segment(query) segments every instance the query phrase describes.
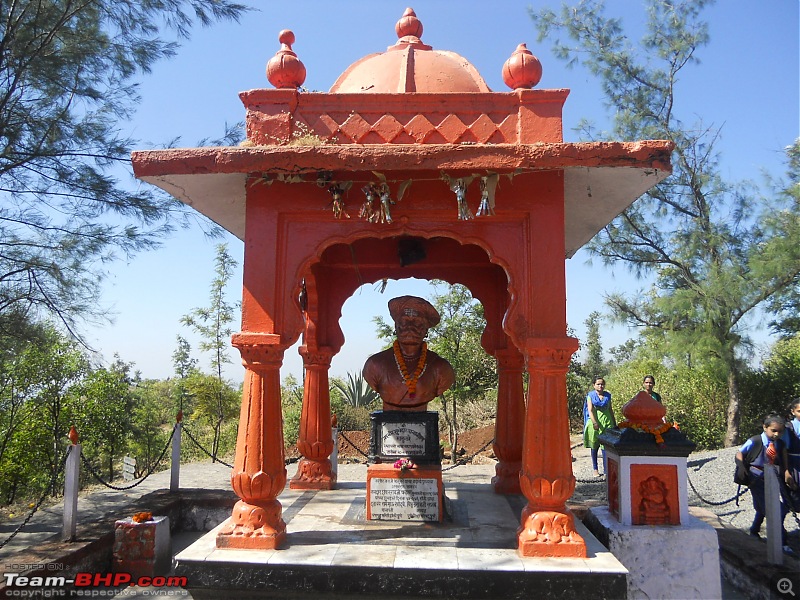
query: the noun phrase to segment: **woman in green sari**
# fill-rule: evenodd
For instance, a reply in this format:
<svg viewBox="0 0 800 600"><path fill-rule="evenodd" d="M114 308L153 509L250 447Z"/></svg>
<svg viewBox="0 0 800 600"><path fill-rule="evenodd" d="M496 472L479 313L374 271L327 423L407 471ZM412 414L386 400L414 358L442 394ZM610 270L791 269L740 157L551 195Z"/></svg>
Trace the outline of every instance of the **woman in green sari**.
<svg viewBox="0 0 800 600"><path fill-rule="evenodd" d="M611 401L611 394L605 390L605 380L601 377L595 377L593 384L594 389L587 394L584 410L584 446L591 450L594 477L601 477L598 467L598 450L600 446L599 436L607 429L616 426L616 422ZM605 470L605 454L603 450L604 472Z"/></svg>

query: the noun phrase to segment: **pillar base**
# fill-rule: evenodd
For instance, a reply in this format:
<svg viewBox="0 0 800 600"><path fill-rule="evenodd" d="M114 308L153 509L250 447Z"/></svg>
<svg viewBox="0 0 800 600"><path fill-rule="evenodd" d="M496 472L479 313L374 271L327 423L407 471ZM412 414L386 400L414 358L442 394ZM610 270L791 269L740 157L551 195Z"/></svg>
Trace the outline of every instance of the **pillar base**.
<svg viewBox="0 0 800 600"><path fill-rule="evenodd" d="M257 505L240 500L235 505L231 517L225 521L216 539L216 548L259 549L280 549L286 541L286 525L281 516L282 510L280 502L276 500Z"/></svg>
<svg viewBox="0 0 800 600"><path fill-rule="evenodd" d="M332 490L336 488L337 479L337 475L332 469L330 459L317 460L304 458L300 460L296 474L289 482L290 489L305 490Z"/></svg>
<svg viewBox="0 0 800 600"><path fill-rule="evenodd" d="M491 483L495 493L505 495L518 494L522 494L519 478L521 467L521 461L513 462L501 462L496 463L496 475L492 478Z"/></svg>
<svg viewBox="0 0 800 600"><path fill-rule="evenodd" d="M518 553L524 557L564 557L587 558L586 542L577 532L574 525L574 517L568 509L561 512L542 510L536 511L528 505L523 509L520 528L518 530Z"/></svg>

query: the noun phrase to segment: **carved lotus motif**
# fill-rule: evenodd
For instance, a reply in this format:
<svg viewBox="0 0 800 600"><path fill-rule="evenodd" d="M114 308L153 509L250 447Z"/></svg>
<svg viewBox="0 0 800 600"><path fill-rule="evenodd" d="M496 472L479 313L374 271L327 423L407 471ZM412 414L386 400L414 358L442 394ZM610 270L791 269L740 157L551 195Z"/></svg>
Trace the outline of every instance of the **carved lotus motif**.
<svg viewBox="0 0 800 600"><path fill-rule="evenodd" d="M575 478L571 475L567 477L557 478L551 481L543 477L537 477L527 474L523 474L520 478L522 492L531 503L542 506L562 506L565 501L572 495L575 487Z"/></svg>
<svg viewBox="0 0 800 600"><path fill-rule="evenodd" d="M271 500L277 497L280 492L284 489L286 482L286 470L284 469L274 477L262 471L252 474L241 472L232 475L231 480L232 487L235 493L243 500L250 502L256 501Z"/></svg>

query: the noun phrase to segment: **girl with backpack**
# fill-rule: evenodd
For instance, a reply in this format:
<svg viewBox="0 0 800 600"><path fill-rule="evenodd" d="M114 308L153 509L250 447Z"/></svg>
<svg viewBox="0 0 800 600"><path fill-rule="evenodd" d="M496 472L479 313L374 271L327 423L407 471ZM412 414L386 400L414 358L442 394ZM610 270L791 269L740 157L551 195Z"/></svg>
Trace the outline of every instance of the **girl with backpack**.
<svg viewBox="0 0 800 600"><path fill-rule="evenodd" d="M782 439L785 428L785 421L780 415L773 413L766 416L763 422L763 432L747 440L736 454L736 464L735 483L749 486L755 512L755 517L749 531L750 535L759 538L759 533L766 515L765 500L764 471L765 465L778 464L781 481L793 481L786 468L787 458L786 446ZM784 552L792 556L793 552L785 542L786 533L783 522L788 510L786 502L781 502L781 516L782 542Z"/></svg>

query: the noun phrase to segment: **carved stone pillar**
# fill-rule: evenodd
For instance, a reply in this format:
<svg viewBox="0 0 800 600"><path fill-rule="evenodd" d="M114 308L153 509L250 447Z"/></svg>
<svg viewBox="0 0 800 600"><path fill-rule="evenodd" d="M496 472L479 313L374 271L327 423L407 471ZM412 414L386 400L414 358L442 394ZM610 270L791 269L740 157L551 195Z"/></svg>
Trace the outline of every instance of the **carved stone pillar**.
<svg viewBox="0 0 800 600"><path fill-rule="evenodd" d="M584 540L575 530L574 517L564 504L574 491L575 479L572 473L566 392L566 375L571 355L579 348L576 338L536 339L527 340L525 350L529 381L521 475L520 480L522 491L529 502L522 513L518 537L519 553L524 556L586 557L586 546Z"/></svg>
<svg viewBox="0 0 800 600"><path fill-rule="evenodd" d="M498 375L498 387L497 410L493 448L497 461L496 474L492 479L493 490L499 494L521 494L519 477L522 463L522 452L525 416L523 381L524 357L514 346L510 348L499 350L495 353Z"/></svg>
<svg viewBox="0 0 800 600"><path fill-rule="evenodd" d="M285 487L287 476L285 465L280 389L280 369L286 347L278 345L279 335L242 333L233 335L232 344L239 349L246 369L234 466L231 477L232 488L240 499L233 508L232 515L217 535L216 546L222 548L274 549L280 547L286 538L286 525L282 518L282 505L276 498Z"/></svg>
<svg viewBox="0 0 800 600"><path fill-rule="evenodd" d="M331 349L324 347L311 352L304 345L299 351L304 361L305 372L304 393L297 447L304 458L299 462L296 475L290 482L290 489L304 489L327 490L334 489L337 478L331 467L329 457L333 449L333 441L331 433L331 416L328 373L333 353Z"/></svg>

